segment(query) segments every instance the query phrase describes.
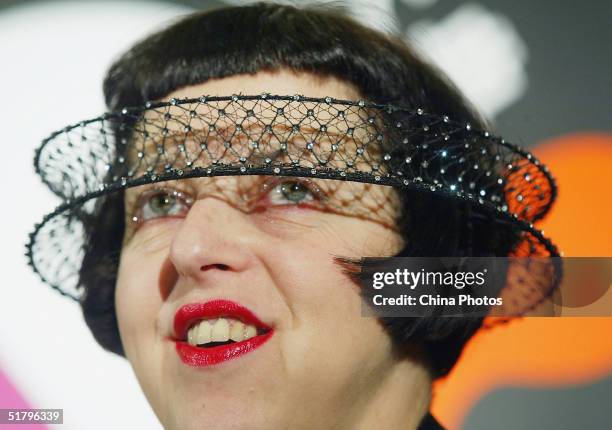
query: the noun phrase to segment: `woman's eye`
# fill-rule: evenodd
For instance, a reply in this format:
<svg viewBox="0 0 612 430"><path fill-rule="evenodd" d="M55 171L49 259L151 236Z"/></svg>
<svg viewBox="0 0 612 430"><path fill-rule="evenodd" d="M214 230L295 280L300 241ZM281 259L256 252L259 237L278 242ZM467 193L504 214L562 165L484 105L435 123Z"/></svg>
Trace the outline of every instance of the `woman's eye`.
<svg viewBox="0 0 612 430"><path fill-rule="evenodd" d="M142 197L139 207L139 213L136 218L140 222L156 218L179 215L190 208L189 200L183 194L177 191L163 190L157 190L147 194Z"/></svg>
<svg viewBox="0 0 612 430"><path fill-rule="evenodd" d="M315 201L316 197L308 186L299 181L292 180L288 180L274 186L270 192L269 197L271 203L279 205L288 204L297 204Z"/></svg>

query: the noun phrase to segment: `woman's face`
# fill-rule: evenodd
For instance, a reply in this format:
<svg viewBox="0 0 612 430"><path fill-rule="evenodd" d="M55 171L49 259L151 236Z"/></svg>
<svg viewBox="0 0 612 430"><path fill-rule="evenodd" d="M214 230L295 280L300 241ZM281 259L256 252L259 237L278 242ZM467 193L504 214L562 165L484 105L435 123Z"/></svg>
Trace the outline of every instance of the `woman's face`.
<svg viewBox="0 0 612 430"><path fill-rule="evenodd" d="M127 225L116 287L116 306L121 338L128 358L144 392L164 427L171 429L230 429L339 428L358 422L360 415L395 369L390 339L375 318L362 317L359 290L332 257L358 257L394 254L403 244L393 227L397 200L389 187L280 177L233 176L187 179L128 189L125 196ZM338 80L283 72L234 76L180 89L167 97L197 97L201 95L258 94L265 92L358 100L359 95L352 87ZM236 195L249 194L250 211L236 203ZM327 203L335 200L336 207L347 207L346 211L328 210Z"/></svg>

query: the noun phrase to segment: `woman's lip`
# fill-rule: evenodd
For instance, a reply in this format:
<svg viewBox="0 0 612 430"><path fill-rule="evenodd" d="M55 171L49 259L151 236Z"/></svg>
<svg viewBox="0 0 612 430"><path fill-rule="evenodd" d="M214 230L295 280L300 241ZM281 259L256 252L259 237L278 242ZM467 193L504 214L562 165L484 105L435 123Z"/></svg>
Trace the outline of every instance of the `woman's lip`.
<svg viewBox="0 0 612 430"><path fill-rule="evenodd" d="M271 331L271 327L265 324L248 309L238 303L228 300L220 299L199 303L192 303L184 305L177 310L174 319L174 332L175 340L183 341L186 339L188 329L197 321L204 319L209 319L227 317L240 320L244 323L253 325L262 330Z"/></svg>
<svg viewBox="0 0 612 430"><path fill-rule="evenodd" d="M175 341L175 348L182 362L193 367L204 367L213 365L239 357L248 353L262 345L273 335L273 331L271 330L265 333L253 337L244 341L211 347L199 347L191 345L184 341Z"/></svg>

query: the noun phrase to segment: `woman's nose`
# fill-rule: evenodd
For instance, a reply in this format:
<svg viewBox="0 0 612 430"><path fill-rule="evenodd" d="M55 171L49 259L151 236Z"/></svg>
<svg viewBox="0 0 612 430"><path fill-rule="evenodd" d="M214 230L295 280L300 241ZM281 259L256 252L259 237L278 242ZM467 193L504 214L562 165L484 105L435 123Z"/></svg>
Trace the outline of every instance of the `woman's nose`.
<svg viewBox="0 0 612 430"><path fill-rule="evenodd" d="M253 248L257 237L256 229L248 219L248 215L233 207L221 199L213 197L207 197L196 201L175 233L170 246L169 257L179 276L200 283L206 279L210 271L228 271L240 273L246 271L254 261L254 252Z"/></svg>

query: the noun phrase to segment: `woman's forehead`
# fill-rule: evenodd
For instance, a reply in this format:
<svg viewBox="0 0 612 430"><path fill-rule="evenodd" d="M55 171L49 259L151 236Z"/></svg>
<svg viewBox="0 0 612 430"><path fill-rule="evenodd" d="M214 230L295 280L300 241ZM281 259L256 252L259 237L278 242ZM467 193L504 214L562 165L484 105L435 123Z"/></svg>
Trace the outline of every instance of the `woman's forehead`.
<svg viewBox="0 0 612 430"><path fill-rule="evenodd" d="M321 98L329 96L338 99L356 100L362 98L357 88L350 82L343 80L332 75L323 75L305 72L298 72L285 68L272 71L261 71L251 74L241 74L215 79L211 79L205 82L180 88L167 94L163 99L199 97L204 94L212 96L221 96L231 94L259 94L263 93L280 94L301 94Z"/></svg>
<svg viewBox="0 0 612 430"><path fill-rule="evenodd" d="M296 100L290 98L225 96L192 98L190 103L171 103L162 107L145 110L133 126L127 146L124 150L130 169L129 175L156 174L172 169L179 170L210 169L231 165L240 174L252 174L257 169L283 165L308 170L324 168L340 172L348 170L385 174L380 147L385 144L383 120L380 111L352 103L331 103L331 96L324 99L303 97Z"/></svg>
<svg viewBox="0 0 612 430"><path fill-rule="evenodd" d="M274 162L284 162L312 168L323 166L340 169L359 166L364 163L373 163L375 155L379 153L376 142L382 134L373 117L371 122L363 118L363 113L352 107L333 107L313 102L294 105L279 101L263 104L255 100L246 100L239 103L222 102L214 104L200 104L186 108L182 106L173 106L163 111L147 111L143 120L136 125L129 149L128 156L138 168L150 167L151 163L163 160L204 165L243 163L247 165L261 165Z"/></svg>

